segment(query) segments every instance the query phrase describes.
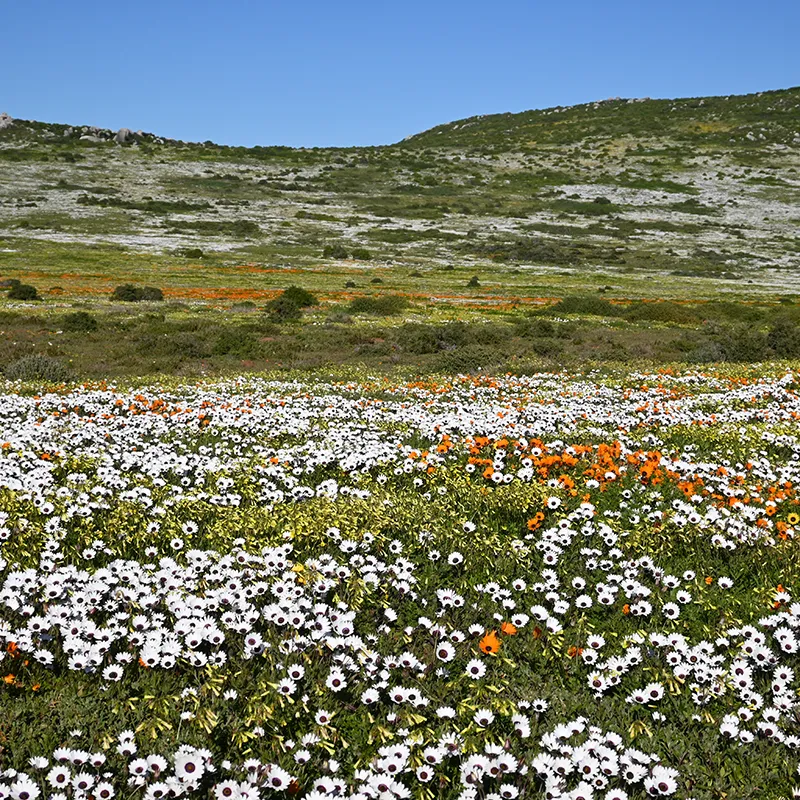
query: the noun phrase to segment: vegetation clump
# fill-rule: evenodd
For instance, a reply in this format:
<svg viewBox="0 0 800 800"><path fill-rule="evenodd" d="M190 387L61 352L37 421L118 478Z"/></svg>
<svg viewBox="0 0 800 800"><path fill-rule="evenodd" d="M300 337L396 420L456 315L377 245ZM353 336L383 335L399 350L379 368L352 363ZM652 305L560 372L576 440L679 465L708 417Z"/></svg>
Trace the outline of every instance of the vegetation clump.
<svg viewBox="0 0 800 800"><path fill-rule="evenodd" d="M276 322L287 322L299 320L302 316L303 309L316 305L320 302L312 293L305 289L293 285L284 290L280 295L268 303L266 307L271 319Z"/></svg>
<svg viewBox="0 0 800 800"><path fill-rule="evenodd" d="M5 376L9 380L50 384L59 384L66 383L72 380L72 372L61 360L42 354L31 354L22 357L8 364L3 371Z"/></svg>
<svg viewBox="0 0 800 800"><path fill-rule="evenodd" d="M388 316L398 314L406 310L410 305L408 299L400 295L382 295L380 296L367 296L355 298L351 301L348 308L351 313L379 316Z"/></svg>
<svg viewBox="0 0 800 800"><path fill-rule="evenodd" d="M41 299L36 288L31 285L18 282L10 287L7 297L12 300L31 301L35 301Z"/></svg>
<svg viewBox="0 0 800 800"><path fill-rule="evenodd" d="M148 286L138 287L131 284L125 284L115 287L111 295L111 299L124 302L156 302L163 301L164 297L163 292L160 288Z"/></svg>
<svg viewBox="0 0 800 800"><path fill-rule="evenodd" d="M91 332L96 331L98 327L98 323L95 317L86 311L78 311L66 315L62 318L61 325L64 330L74 332Z"/></svg>

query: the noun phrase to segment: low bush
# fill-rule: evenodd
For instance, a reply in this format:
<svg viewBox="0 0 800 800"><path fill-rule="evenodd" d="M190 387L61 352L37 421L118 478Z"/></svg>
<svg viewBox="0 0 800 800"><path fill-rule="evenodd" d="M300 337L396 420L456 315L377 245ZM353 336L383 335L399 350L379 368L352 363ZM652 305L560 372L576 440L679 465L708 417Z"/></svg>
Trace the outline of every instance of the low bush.
<svg viewBox="0 0 800 800"><path fill-rule="evenodd" d="M9 380L19 380L27 382L52 383L57 384L66 383L72 380L72 372L61 360L41 354L32 354L21 357L4 368L5 377Z"/></svg>
<svg viewBox="0 0 800 800"><path fill-rule="evenodd" d="M694 309L669 301L660 301L647 303L639 302L631 304L623 313L626 318L633 321L646 321L667 322L688 324L699 322L701 318Z"/></svg>
<svg viewBox="0 0 800 800"><path fill-rule="evenodd" d="M8 298L14 300L31 301L40 300L36 287L28 284L18 283L11 287L8 293Z"/></svg>
<svg viewBox="0 0 800 800"><path fill-rule="evenodd" d="M78 311L73 313L67 314L61 319L61 326L63 330L74 332L91 332L97 330L98 323L95 317L85 311Z"/></svg>
<svg viewBox="0 0 800 800"><path fill-rule="evenodd" d="M379 316L388 316L400 313L409 307L409 302L406 298L399 295L381 295L383 296L361 297L353 299L349 305L349 312L357 314L363 314Z"/></svg>
<svg viewBox="0 0 800 800"><path fill-rule="evenodd" d="M156 287L147 286L143 287L138 287L131 284L125 284L115 287L111 295L112 300L127 302L160 301L164 299L162 290Z"/></svg>
<svg viewBox="0 0 800 800"><path fill-rule="evenodd" d="M292 285L282 292L281 297L288 301L293 303L301 308L317 305L319 301L312 293L307 290L297 286Z"/></svg>
<svg viewBox="0 0 800 800"><path fill-rule="evenodd" d="M345 259L349 258L349 254L346 248L341 243L336 243L325 246L323 250L323 257L335 259Z"/></svg>

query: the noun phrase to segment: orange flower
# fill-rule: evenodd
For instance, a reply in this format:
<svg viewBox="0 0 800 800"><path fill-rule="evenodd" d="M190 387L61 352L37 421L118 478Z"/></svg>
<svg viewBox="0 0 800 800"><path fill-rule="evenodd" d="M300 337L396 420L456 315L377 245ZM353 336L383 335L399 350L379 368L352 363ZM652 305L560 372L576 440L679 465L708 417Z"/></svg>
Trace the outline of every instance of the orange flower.
<svg viewBox="0 0 800 800"><path fill-rule="evenodd" d="M512 623L505 620L501 625L501 630L505 635L513 636L517 634L517 630L516 626Z"/></svg>
<svg viewBox="0 0 800 800"><path fill-rule="evenodd" d="M35 692L39 690L41 686L42 685L38 683L31 685L31 690Z"/></svg>
<svg viewBox="0 0 800 800"><path fill-rule="evenodd" d="M540 511L535 514L532 518L527 521L527 528L532 531L536 529L544 519L545 515Z"/></svg>
<svg viewBox="0 0 800 800"><path fill-rule="evenodd" d="M707 585L711 585L713 582L713 578L712 576L709 576L705 577L705 582Z"/></svg>
<svg viewBox="0 0 800 800"><path fill-rule="evenodd" d="M624 604L622 609L622 613L626 615L630 613L630 605L626 603L627 604Z"/></svg>
<svg viewBox="0 0 800 800"><path fill-rule="evenodd" d="M3 679L3 681L7 684L13 684L15 680L15 676L12 674L7 674Z"/></svg>
<svg viewBox="0 0 800 800"><path fill-rule="evenodd" d="M496 631L490 631L481 640L479 644L480 650L485 654L495 654L499 651L501 643L496 634Z"/></svg>
<svg viewBox="0 0 800 800"><path fill-rule="evenodd" d="M541 628L537 626L533 630L532 634L533 638L537 639L541 636L542 632Z"/></svg>

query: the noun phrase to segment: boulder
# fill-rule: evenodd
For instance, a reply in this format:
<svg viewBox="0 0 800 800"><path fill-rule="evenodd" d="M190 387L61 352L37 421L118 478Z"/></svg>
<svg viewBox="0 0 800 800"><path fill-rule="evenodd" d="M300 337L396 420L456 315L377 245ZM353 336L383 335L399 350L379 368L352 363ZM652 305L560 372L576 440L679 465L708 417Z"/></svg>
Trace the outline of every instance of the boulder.
<svg viewBox="0 0 800 800"><path fill-rule="evenodd" d="M0 130L10 127L14 122L13 118L9 115L6 112L0 113Z"/></svg>
<svg viewBox="0 0 800 800"><path fill-rule="evenodd" d="M123 144L132 138L133 134L131 130L126 128L120 128L117 132L114 138L118 144Z"/></svg>

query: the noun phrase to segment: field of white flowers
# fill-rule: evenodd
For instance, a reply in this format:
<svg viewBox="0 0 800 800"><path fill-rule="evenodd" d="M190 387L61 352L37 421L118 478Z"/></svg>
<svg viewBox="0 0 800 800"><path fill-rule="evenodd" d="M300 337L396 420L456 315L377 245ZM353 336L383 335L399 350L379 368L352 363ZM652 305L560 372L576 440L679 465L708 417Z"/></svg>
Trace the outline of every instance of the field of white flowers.
<svg viewBox="0 0 800 800"><path fill-rule="evenodd" d="M798 763L800 604L792 596L799 568L795 530L800 531L800 375L778 372L771 376L661 372L657 374L459 378L440 382L278 382L256 379L130 390L98 385L34 396L8 384L0 407L0 798L308 798L513 800L518 797L617 800L652 797L737 799L792 797Z"/></svg>

